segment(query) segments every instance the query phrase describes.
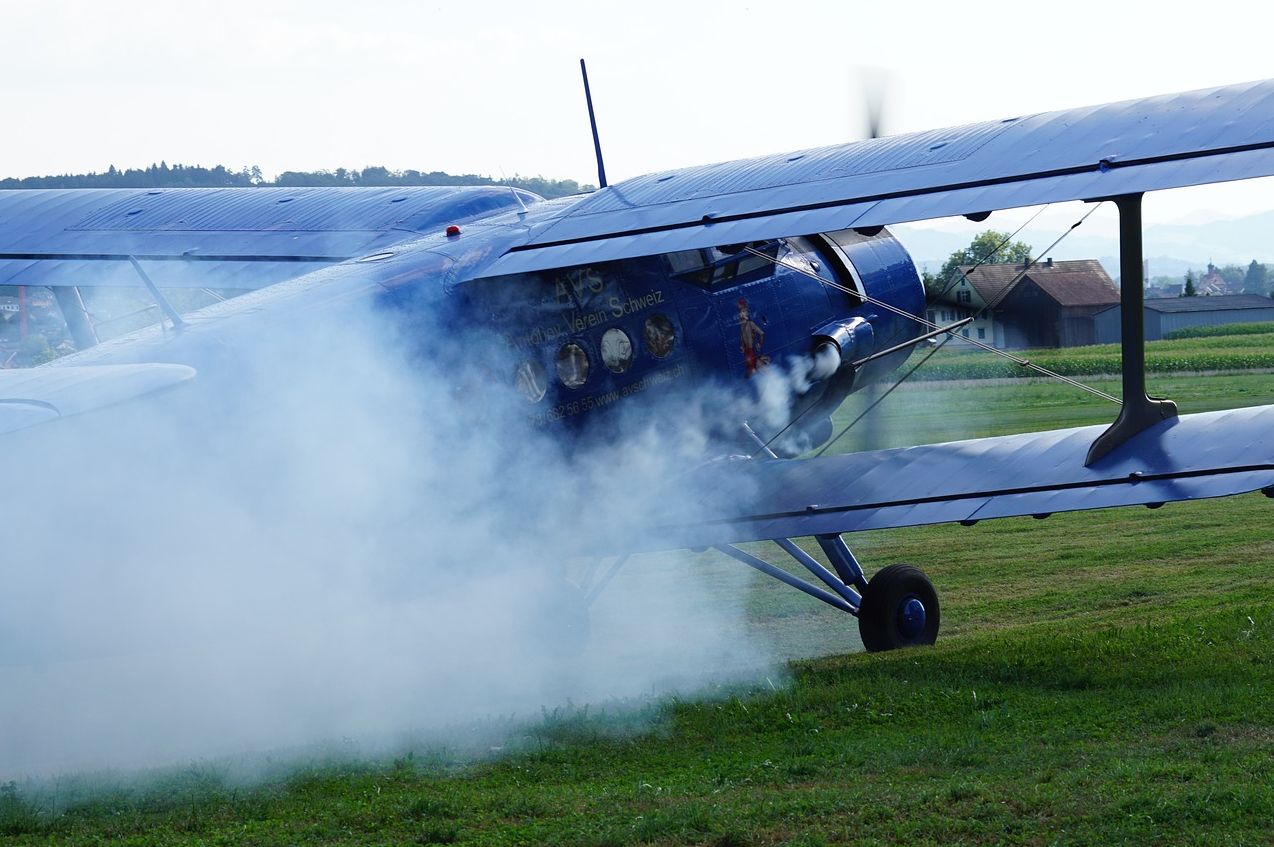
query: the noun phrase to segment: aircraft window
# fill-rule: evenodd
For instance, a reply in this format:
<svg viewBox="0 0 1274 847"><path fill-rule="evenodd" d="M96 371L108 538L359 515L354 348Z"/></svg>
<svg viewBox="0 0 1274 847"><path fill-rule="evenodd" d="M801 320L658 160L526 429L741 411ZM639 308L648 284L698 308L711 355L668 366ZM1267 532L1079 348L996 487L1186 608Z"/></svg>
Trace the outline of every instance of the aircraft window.
<svg viewBox="0 0 1274 847"><path fill-rule="evenodd" d="M725 249L714 247L705 249L684 251L666 254L672 273L700 286L716 289L727 287L744 278L759 272L771 272L774 262L744 251L743 245L733 245ZM779 242L771 242L764 244L758 242L755 247L773 258L778 256Z"/></svg>
<svg viewBox="0 0 1274 847"><path fill-rule="evenodd" d="M578 343L568 342L559 349L555 361L557 374L562 383L569 388L579 388L587 381L589 372L589 360L586 352Z"/></svg>
<svg viewBox="0 0 1274 847"><path fill-rule="evenodd" d="M518 365L515 374L515 386L518 392L530 402L536 403L543 399L547 391L547 375L544 366L536 361L525 361Z"/></svg>
<svg viewBox="0 0 1274 847"><path fill-rule="evenodd" d="M746 257L734 265L735 270L734 275L741 277L756 271L773 267L773 263L763 258L746 253Z"/></svg>
<svg viewBox="0 0 1274 847"><path fill-rule="evenodd" d="M633 359L633 347L631 339L624 330L617 328L610 328L603 334L600 346L603 363L611 372L622 373L627 370Z"/></svg>
<svg viewBox="0 0 1274 847"><path fill-rule="evenodd" d="M644 325L644 338L646 346L650 353L658 358L665 358L670 354L676 342L676 332L671 320L663 314L655 314L648 318Z"/></svg>
<svg viewBox="0 0 1274 847"><path fill-rule="evenodd" d="M701 250L690 250L666 254L674 274L682 274L702 270L707 264Z"/></svg>

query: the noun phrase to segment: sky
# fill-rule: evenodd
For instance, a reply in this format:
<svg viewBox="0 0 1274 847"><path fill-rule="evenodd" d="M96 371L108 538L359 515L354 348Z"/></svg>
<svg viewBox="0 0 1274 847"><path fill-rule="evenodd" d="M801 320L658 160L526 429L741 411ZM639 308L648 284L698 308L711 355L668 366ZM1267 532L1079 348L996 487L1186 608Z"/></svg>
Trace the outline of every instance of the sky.
<svg viewBox="0 0 1274 847"><path fill-rule="evenodd" d="M0 176L25 176L145 166L153 162L261 167L265 173L368 165L506 176L529 175L597 181L577 61L587 58L610 181L657 170L831 144L863 136L864 67L886 79L885 130L899 133L1265 78L1274 74L1274 6L1218 0L1184 15L1153 13L1144 4L959 2L641 2L434 3L369 0L360 3L223 0L212 7L170 3L57 0L0 0L0 94L9 118L0 146ZM1147 224L1222 217L1270 209L1268 181L1169 193L1146 208Z"/></svg>

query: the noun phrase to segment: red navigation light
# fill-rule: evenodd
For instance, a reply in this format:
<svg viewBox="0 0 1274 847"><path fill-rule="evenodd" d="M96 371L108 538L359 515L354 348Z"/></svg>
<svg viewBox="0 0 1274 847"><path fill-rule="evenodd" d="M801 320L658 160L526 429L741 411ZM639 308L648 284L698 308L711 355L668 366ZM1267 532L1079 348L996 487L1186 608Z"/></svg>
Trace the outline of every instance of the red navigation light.
<svg viewBox="0 0 1274 847"><path fill-rule="evenodd" d="M446 237L456 237L460 235L461 231L458 225L448 225L445 231Z"/></svg>

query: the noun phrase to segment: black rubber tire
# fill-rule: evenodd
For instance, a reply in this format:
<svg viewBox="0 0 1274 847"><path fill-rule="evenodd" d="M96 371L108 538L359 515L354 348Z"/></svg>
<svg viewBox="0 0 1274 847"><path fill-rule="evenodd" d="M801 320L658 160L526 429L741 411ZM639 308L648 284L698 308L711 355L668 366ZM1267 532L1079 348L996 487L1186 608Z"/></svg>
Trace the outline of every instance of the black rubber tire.
<svg viewBox="0 0 1274 847"><path fill-rule="evenodd" d="M940 612L937 594L930 580L920 569L908 564L893 564L881 569L871 578L863 595L858 617L861 640L867 652L877 652L915 645L930 645L936 642L940 621ZM904 633L899 617L904 603L911 598L919 599L925 610L924 628L912 635Z"/></svg>

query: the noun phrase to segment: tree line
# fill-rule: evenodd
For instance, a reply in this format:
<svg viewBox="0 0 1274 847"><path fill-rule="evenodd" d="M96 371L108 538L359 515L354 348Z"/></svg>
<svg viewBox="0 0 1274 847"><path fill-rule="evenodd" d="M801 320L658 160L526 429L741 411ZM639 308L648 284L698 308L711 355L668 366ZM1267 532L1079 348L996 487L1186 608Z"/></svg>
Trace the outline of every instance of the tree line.
<svg viewBox="0 0 1274 847"><path fill-rule="evenodd" d="M500 179L473 174L456 175L440 171L425 172L414 170L393 171L381 166L363 168L310 171L285 171L272 180L266 179L257 165L234 170L221 165L206 167L160 163L144 168L117 169L113 164L105 172L0 179L0 189L77 188L156 188L223 187L395 186L450 185L462 186L507 185L531 191L549 199L594 190L593 185L582 185L573 180L555 180L537 176Z"/></svg>

